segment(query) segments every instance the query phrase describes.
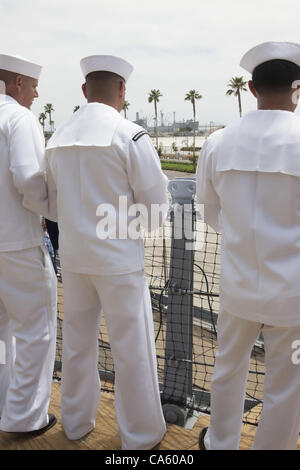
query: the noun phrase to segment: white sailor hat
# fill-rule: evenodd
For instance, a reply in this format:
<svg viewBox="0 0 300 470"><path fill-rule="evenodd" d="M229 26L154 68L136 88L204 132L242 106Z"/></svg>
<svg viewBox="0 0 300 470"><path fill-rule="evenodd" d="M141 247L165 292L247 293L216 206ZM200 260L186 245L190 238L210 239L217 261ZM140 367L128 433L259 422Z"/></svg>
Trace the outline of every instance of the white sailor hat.
<svg viewBox="0 0 300 470"><path fill-rule="evenodd" d="M123 59L115 56L109 55L93 55L81 59L80 64L83 75L86 77L89 73L97 71L105 71L112 72L120 76L127 82L133 70L133 66Z"/></svg>
<svg viewBox="0 0 300 470"><path fill-rule="evenodd" d="M296 43L288 42L265 42L254 47L245 53L240 62L240 66L249 72L252 73L257 66L265 62L276 59L286 60L294 63L300 67L300 44Z"/></svg>
<svg viewBox="0 0 300 470"><path fill-rule="evenodd" d="M39 79L42 68L40 65L36 64L18 56L14 56L2 54L0 54L0 69L12 72L30 77L38 80Z"/></svg>

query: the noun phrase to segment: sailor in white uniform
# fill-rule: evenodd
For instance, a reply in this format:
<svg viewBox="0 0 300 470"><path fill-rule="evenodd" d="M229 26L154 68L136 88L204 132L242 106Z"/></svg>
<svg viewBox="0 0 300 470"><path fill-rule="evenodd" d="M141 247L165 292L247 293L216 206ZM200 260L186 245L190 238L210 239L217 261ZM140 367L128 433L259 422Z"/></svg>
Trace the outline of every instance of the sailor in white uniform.
<svg viewBox="0 0 300 470"><path fill-rule="evenodd" d="M1 219L0 232L0 340L5 346L5 359L0 366L0 430L10 432L18 432L45 431L55 423L55 417L48 414L55 353L56 327L56 278L48 252L45 248L39 213L45 216L54 217L49 211L47 189L45 178L45 148L43 134L37 120L30 110L33 100L38 97L37 88L41 67L22 58L0 54L0 79L4 88L0 98L0 215Z"/></svg>
<svg viewBox="0 0 300 470"><path fill-rule="evenodd" d="M300 366L292 357L300 337L300 290L299 286L300 264L300 118L295 113L300 75L300 44L268 42L258 45L246 53L240 65L252 74L249 86L258 103L258 109L247 113L244 117L210 136L205 143L200 156L197 171L197 189L198 203L204 204L204 219L217 231L222 232L220 294L220 311L218 321L218 350L211 387L211 418L209 430L204 429L199 438L200 449L238 449L241 429L245 394L251 350L260 332L264 336L266 370L262 411L253 449L296 449L300 423Z"/></svg>
<svg viewBox="0 0 300 470"><path fill-rule="evenodd" d="M86 82L83 86L83 91L88 103L80 108L68 121L59 128L49 141L46 153L50 175L57 191L57 203L60 251L64 296L62 406L62 424L68 438L74 440L82 437L94 428L97 410L100 400L100 383L97 365L99 325L103 311L109 336L115 369L115 399L116 413L123 449L150 449L160 441L167 430L162 411L159 392L151 301L144 274L144 243L136 228L133 205L139 203L142 215L144 207L150 215L152 204L163 205L161 223L167 212L167 179L162 172L159 159L149 137L144 129L123 118L121 114L125 95L125 83L132 71L132 66L122 59L114 56L90 56L81 60L81 66Z"/></svg>

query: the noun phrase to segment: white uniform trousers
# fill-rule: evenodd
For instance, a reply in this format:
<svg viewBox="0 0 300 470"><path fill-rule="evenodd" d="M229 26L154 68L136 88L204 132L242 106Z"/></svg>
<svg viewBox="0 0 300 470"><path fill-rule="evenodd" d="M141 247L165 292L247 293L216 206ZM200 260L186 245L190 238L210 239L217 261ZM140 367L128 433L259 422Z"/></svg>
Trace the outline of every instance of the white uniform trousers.
<svg viewBox="0 0 300 470"><path fill-rule="evenodd" d="M293 342L300 339L300 327L274 327L242 319L223 311L219 313L218 324L218 341L219 345L211 387L211 413L210 426L204 441L207 449L216 450L237 450L239 445L250 357L253 346L261 330L264 336L266 375L265 373L263 407L253 447L254 450L293 450L297 448L297 443L300 426L300 364L296 364L292 360L292 356L295 351L292 346Z"/></svg>
<svg viewBox="0 0 300 470"><path fill-rule="evenodd" d="M161 405L158 381L152 310L150 297L143 271L128 274L112 276L92 275L67 272L63 270L64 311L63 328L62 424L67 437L72 440L79 439L94 428L98 406L100 402L100 383L98 369L98 338L102 309L105 317L115 369L115 402L116 414L123 449L150 449L162 439L166 431L166 427Z"/></svg>
<svg viewBox="0 0 300 470"><path fill-rule="evenodd" d="M56 297L57 285L56 278L48 251L45 247L39 246L32 248L11 252L0 252L0 343L5 345L5 357L0 364L0 427L1 431L18 432L26 432L43 428L48 422L48 412L55 355L56 337L56 320L57 312Z"/></svg>

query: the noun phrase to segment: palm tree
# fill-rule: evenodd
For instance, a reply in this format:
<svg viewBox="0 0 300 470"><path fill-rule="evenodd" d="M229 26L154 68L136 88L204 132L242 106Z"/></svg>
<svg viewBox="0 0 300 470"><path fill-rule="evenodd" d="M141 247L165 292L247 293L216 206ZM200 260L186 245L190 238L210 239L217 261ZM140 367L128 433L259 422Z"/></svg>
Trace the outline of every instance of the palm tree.
<svg viewBox="0 0 300 470"><path fill-rule="evenodd" d="M148 101L150 104L153 100L154 104L155 110L155 125L156 143L156 148L158 152L158 138L157 119L157 103L159 102L159 98L164 95L160 94L160 90L156 90L154 89L152 90L151 90L148 96Z"/></svg>
<svg viewBox="0 0 300 470"><path fill-rule="evenodd" d="M238 97L239 113L241 118L242 116L241 95L242 90L243 91L247 91L246 87L247 83L244 79L243 77L233 77L230 81L227 86L230 89L225 94L231 96L233 93L233 95Z"/></svg>
<svg viewBox="0 0 300 470"><path fill-rule="evenodd" d="M79 105L76 105L73 110L73 114L74 113L81 108L80 107Z"/></svg>
<svg viewBox="0 0 300 470"><path fill-rule="evenodd" d="M185 100L190 101L191 101L193 108L193 161L194 169L196 166L195 147L195 130L196 114L196 110L195 101L201 99L202 99L202 95L200 95L197 91L193 89L188 92L185 97Z"/></svg>
<svg viewBox="0 0 300 470"><path fill-rule="evenodd" d="M47 117L45 113L40 113L39 117L39 121L42 126L44 132L45 123L45 119L46 121Z"/></svg>
<svg viewBox="0 0 300 470"><path fill-rule="evenodd" d="M122 108L124 112L125 119L127 118L127 114L126 112L128 109L130 105L130 104L126 99L124 102L123 108Z"/></svg>
<svg viewBox="0 0 300 470"><path fill-rule="evenodd" d="M53 104L46 104L44 107L45 114L49 114L49 121L50 127L52 126L54 122L53 122L51 117L52 117L51 113L55 110L54 109L52 105Z"/></svg>

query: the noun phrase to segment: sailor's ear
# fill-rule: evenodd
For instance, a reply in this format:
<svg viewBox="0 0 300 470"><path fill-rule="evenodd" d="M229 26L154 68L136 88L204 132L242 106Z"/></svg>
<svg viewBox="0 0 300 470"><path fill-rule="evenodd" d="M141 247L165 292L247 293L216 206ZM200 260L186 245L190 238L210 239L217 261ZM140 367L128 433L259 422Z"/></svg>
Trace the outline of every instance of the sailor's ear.
<svg viewBox="0 0 300 470"><path fill-rule="evenodd" d="M82 91L85 98L87 99L87 98L86 83L82 84Z"/></svg>
<svg viewBox="0 0 300 470"><path fill-rule="evenodd" d="M121 97L125 97L126 85L124 81L123 80L120 84L120 95Z"/></svg>
<svg viewBox="0 0 300 470"><path fill-rule="evenodd" d="M253 82L254 81L250 80L248 82L248 86L251 92L254 96L256 99L257 97L257 93L254 87Z"/></svg>

